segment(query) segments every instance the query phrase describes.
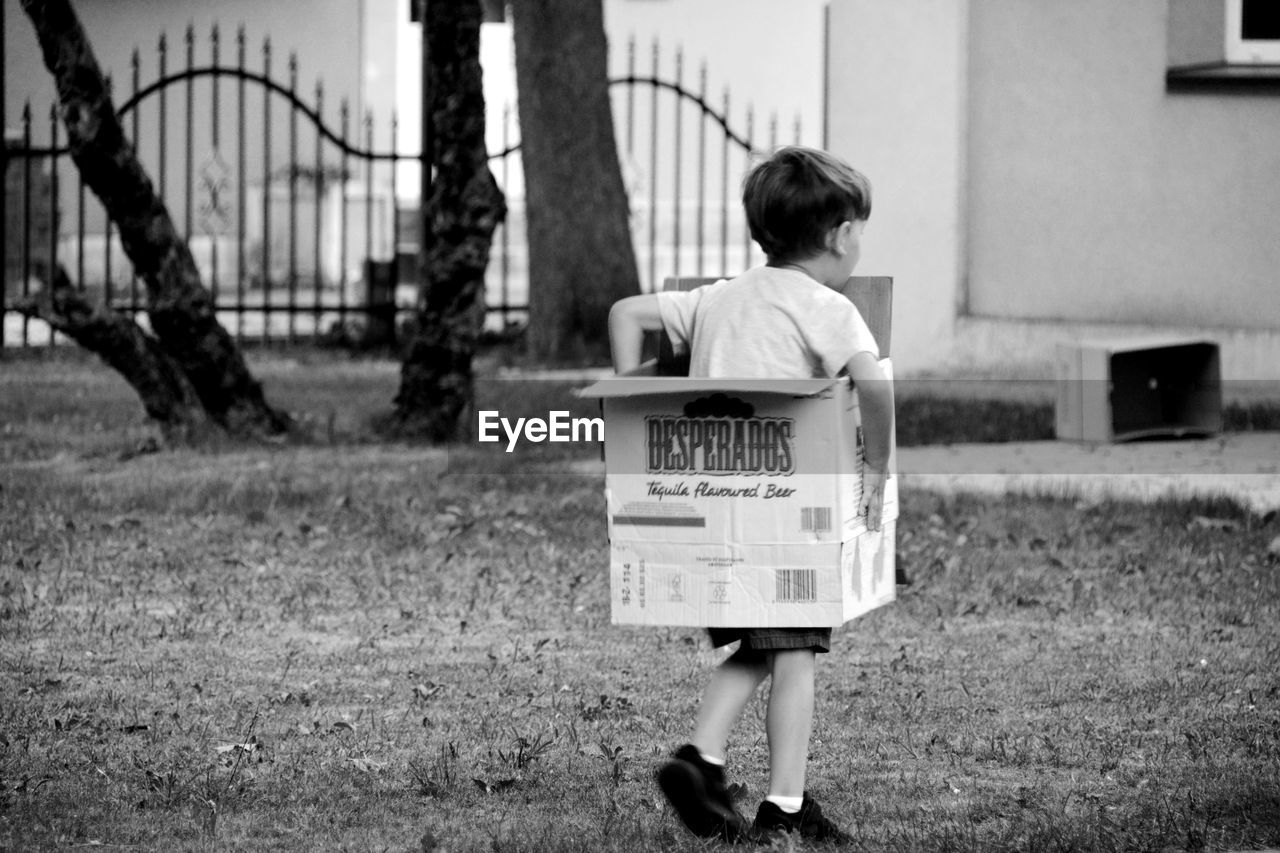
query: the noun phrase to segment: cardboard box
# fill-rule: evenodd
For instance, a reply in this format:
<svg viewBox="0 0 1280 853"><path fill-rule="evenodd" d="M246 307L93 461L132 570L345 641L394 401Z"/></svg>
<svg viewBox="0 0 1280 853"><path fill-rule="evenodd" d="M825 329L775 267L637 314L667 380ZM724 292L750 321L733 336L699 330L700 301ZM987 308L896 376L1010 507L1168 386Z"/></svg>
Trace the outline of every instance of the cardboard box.
<svg viewBox="0 0 1280 853"><path fill-rule="evenodd" d="M1139 439L1214 435L1222 430L1222 401L1219 349L1214 341L1192 338L1151 338L1103 339L1057 344L1055 366L1057 389L1055 432L1060 440L1111 442Z"/></svg>
<svg viewBox="0 0 1280 853"><path fill-rule="evenodd" d="M898 477L888 479L881 531L869 532L857 512L862 485L862 451L856 392L848 379L748 380L631 377L602 380L579 393L604 401L606 492L611 559L612 622L621 624L756 627L837 626L895 598L894 548Z"/></svg>

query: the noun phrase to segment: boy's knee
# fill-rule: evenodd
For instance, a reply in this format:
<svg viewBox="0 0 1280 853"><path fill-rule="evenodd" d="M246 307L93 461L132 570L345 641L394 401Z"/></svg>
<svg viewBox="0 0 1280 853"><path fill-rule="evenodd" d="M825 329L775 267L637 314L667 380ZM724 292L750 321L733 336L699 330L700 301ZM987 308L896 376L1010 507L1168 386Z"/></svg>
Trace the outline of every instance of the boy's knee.
<svg viewBox="0 0 1280 853"><path fill-rule="evenodd" d="M812 670L816 661L816 654L812 649L808 648L797 649L775 650L768 659L772 670L775 673L781 670L789 671Z"/></svg>

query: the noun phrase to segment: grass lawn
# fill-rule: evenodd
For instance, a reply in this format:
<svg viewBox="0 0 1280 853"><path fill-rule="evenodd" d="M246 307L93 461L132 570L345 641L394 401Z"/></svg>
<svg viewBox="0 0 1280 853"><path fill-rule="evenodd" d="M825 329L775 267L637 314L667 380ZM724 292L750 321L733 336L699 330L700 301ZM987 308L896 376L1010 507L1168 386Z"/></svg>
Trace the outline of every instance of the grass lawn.
<svg viewBox="0 0 1280 853"><path fill-rule="evenodd" d="M362 423L395 394L395 366L317 359L265 359L258 369L270 397L311 424L314 442L296 446L143 452L151 435L127 386L90 361L55 359L0 363L0 849L524 851L714 849L680 828L651 782L654 767L690 730L698 696L716 657L699 630L622 628L609 625L602 481L566 464L595 450L545 447L510 455L477 446L441 449L368 441ZM1094 504L903 493L898 548L911 579L896 602L844 627L819 667L817 722L809 770L809 789L866 850L1217 850L1280 846L1280 568L1266 553L1280 526L1225 504ZM752 814L767 782L762 701L745 716L730 750L731 775L747 788L741 809ZM506 411L591 408L556 388L489 381L479 391Z"/></svg>

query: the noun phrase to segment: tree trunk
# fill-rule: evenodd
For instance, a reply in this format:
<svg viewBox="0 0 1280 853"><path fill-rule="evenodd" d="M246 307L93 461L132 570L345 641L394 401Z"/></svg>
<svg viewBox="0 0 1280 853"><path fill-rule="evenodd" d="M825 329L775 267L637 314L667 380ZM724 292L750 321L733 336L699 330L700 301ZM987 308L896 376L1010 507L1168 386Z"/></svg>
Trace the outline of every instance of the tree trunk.
<svg viewBox="0 0 1280 853"><path fill-rule="evenodd" d="M628 218L628 205L619 163L608 89L607 48L601 0L512 0L522 158L524 166L529 254L530 352L536 360L552 362L608 362L607 315L615 300L640 292Z"/></svg>
<svg viewBox="0 0 1280 853"><path fill-rule="evenodd" d="M424 277L417 315L417 330L406 350L392 428L396 433L443 441L461 438L469 422L474 396L472 363L484 317L483 284L493 233L507 212L503 196L488 167L479 43L482 8L480 0L431 0L425 22L432 76L430 89L424 98L432 130L431 159L436 169L430 196L423 209L429 225Z"/></svg>
<svg viewBox="0 0 1280 853"><path fill-rule="evenodd" d="M23 9L34 24L46 65L54 77L73 159L85 182L104 205L111 220L117 225L123 248L146 287L148 319L161 349L178 365L212 420L234 434L262 436L282 433L290 427L289 417L267 405L260 384L253 378L232 338L217 321L210 293L202 286L194 260L124 134L87 37L68 0L20 0Z"/></svg>
<svg viewBox="0 0 1280 853"><path fill-rule="evenodd" d="M35 295L19 302L15 307L24 314L40 318L87 350L96 354L125 378L138 394L149 417L158 423L169 441L188 444L206 437L214 429L195 390L180 367L160 346L157 340L143 331L136 323L102 305L91 304L74 289L62 267L50 272L44 262L37 262L36 274L46 282L46 287Z"/></svg>

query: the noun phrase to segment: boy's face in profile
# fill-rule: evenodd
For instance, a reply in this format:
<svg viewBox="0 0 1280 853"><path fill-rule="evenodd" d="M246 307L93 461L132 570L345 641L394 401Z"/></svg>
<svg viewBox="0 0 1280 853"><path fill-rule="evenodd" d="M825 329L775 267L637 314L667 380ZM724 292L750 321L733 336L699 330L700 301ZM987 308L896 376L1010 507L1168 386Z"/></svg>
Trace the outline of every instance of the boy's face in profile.
<svg viewBox="0 0 1280 853"><path fill-rule="evenodd" d="M835 257L836 267L831 286L840 287L852 273L860 259L862 236L867 220L858 220L846 221L837 226L832 236L832 249Z"/></svg>
<svg viewBox="0 0 1280 853"><path fill-rule="evenodd" d="M851 275L861 256L861 241L867 220L860 220L851 221L846 250L847 250L846 261L848 266L847 275Z"/></svg>

